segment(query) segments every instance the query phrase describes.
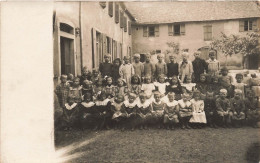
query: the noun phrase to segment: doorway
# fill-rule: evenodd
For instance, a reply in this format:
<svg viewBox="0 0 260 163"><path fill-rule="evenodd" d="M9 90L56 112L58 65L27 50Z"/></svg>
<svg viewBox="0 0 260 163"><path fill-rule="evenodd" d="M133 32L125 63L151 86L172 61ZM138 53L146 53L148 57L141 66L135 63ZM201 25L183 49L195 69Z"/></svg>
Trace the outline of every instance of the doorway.
<svg viewBox="0 0 260 163"><path fill-rule="evenodd" d="M61 74L65 74L72 73L74 75L75 75L75 71L74 52L74 41L75 40L60 36L60 46L61 64Z"/></svg>

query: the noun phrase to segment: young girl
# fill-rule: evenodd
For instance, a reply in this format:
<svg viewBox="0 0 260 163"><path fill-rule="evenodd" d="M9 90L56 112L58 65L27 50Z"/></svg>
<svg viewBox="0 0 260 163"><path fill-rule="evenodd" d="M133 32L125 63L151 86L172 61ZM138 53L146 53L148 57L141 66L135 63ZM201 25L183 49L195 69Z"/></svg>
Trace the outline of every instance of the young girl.
<svg viewBox="0 0 260 163"><path fill-rule="evenodd" d="M129 87L131 82L131 78L134 74L134 70L133 66L130 62L130 57L128 56L124 56L124 64L121 65L119 69L119 73L121 77L121 78L125 79L127 86Z"/></svg>
<svg viewBox="0 0 260 163"><path fill-rule="evenodd" d="M68 94L69 94L70 85L67 81L67 75L61 75L60 79L61 81L61 82L56 88L55 92L58 98L58 99L60 106L61 107L62 107L66 104L64 103L67 103Z"/></svg>
<svg viewBox="0 0 260 163"><path fill-rule="evenodd" d="M141 90L146 94L148 99L151 100L153 93L153 92L155 89L155 87L153 83L151 83L151 78L150 76L146 76L144 79L144 83L142 85Z"/></svg>
<svg viewBox="0 0 260 163"><path fill-rule="evenodd" d="M122 121L123 116L122 112L122 108L121 110L124 100L124 96L121 94L117 94L113 103L112 104L112 110L113 114L112 119L113 120L115 129L119 128L121 126L119 126Z"/></svg>
<svg viewBox="0 0 260 163"><path fill-rule="evenodd" d="M83 81L82 90L82 94L85 95L87 93L91 93L89 94L93 95L93 87L92 82L86 79L86 80Z"/></svg>
<svg viewBox="0 0 260 163"><path fill-rule="evenodd" d="M112 77L107 77L105 78L106 86L104 88L105 93L106 91L107 98L112 99L113 99L113 98L115 95L115 86L113 85L113 81Z"/></svg>
<svg viewBox="0 0 260 163"><path fill-rule="evenodd" d="M187 60L189 56L190 55L186 52L183 52L182 55L183 60L180 64L179 62L179 73L182 84L183 83L187 80L184 80L188 77L190 77L190 79L193 72L193 67L191 62Z"/></svg>
<svg viewBox="0 0 260 163"><path fill-rule="evenodd" d="M82 76L80 78L80 85L82 85L84 80L87 80L85 79L90 80L91 80L91 74L88 68L85 66L84 68L83 66L82 72Z"/></svg>
<svg viewBox="0 0 260 163"><path fill-rule="evenodd" d="M131 79L131 84L129 90L129 92L134 93L137 95L139 95L141 92L141 78L139 76L135 75L133 75Z"/></svg>
<svg viewBox="0 0 260 163"><path fill-rule="evenodd" d="M122 113L124 113L126 118L125 120L125 124L126 126L130 126L132 131L135 129L136 121L136 108L137 110L136 98L137 96L135 94L131 93L129 93L128 98L129 99L125 100L122 106ZM126 128L123 126L122 130L123 130Z"/></svg>
<svg viewBox="0 0 260 163"><path fill-rule="evenodd" d="M219 94L219 92L221 88L219 83L219 79L218 76L212 76L211 79L212 79L211 82L208 87L208 91L213 92L216 98Z"/></svg>
<svg viewBox="0 0 260 163"><path fill-rule="evenodd" d="M92 126L95 122L96 116L97 118L97 113L95 107L95 102L94 104L93 99L91 93L90 94L89 92L84 95L84 100L80 105L81 124L82 129L84 129L88 127L90 127L91 124Z"/></svg>
<svg viewBox="0 0 260 163"><path fill-rule="evenodd" d="M186 83L183 83L181 84L183 88L183 93L190 93L188 94L192 95L192 93L195 89L196 83L191 83L192 80L191 77L187 76L189 77L186 77Z"/></svg>
<svg viewBox="0 0 260 163"><path fill-rule="evenodd" d="M259 111L258 100L255 96L254 92L250 90L250 91L247 92L247 98L245 100L245 106L247 115L247 119L248 119L250 125L255 128L258 127L257 124L259 120L260 116L259 115Z"/></svg>
<svg viewBox="0 0 260 163"><path fill-rule="evenodd" d="M168 101L164 102L166 103L166 106L164 112L164 125L165 123L167 127L166 128L167 130L171 128L173 131L175 124L177 124L179 122L178 118L179 108L178 103L175 99L174 101L175 95L173 92L169 92L167 96L168 96Z"/></svg>
<svg viewBox="0 0 260 163"><path fill-rule="evenodd" d="M75 102L75 96L71 95L69 95L68 98L68 103L66 103L63 107L63 118L64 130L70 130L77 125L79 118L79 106L77 102Z"/></svg>
<svg viewBox="0 0 260 163"><path fill-rule="evenodd" d="M96 83L96 81L100 80L98 79L102 77L99 75L99 71L97 69L93 69L92 72L91 81L92 83Z"/></svg>
<svg viewBox="0 0 260 163"><path fill-rule="evenodd" d="M159 91L162 95L165 95L166 93L166 88L169 84L167 81L165 84L165 78L164 74L160 74L158 77L157 82L154 82L155 89Z"/></svg>
<svg viewBox="0 0 260 163"><path fill-rule="evenodd" d="M161 95L160 92L156 91L155 93L154 91L154 99L152 103L151 102L152 111L152 115L155 123L156 122L158 124L158 128L159 130L162 126L163 120L163 116L164 110L166 105L165 104L161 99Z"/></svg>
<svg viewBox="0 0 260 163"><path fill-rule="evenodd" d="M159 78L159 74L160 76L161 74L165 76L167 75L167 66L165 62L163 60L163 54L158 54L157 57L158 61L155 65L155 77Z"/></svg>
<svg viewBox="0 0 260 163"><path fill-rule="evenodd" d="M194 124L193 127L196 128L202 128L204 123L205 125L206 123L206 116L204 110L204 102L205 101L201 100L201 93L197 90L195 91L194 91L193 95L193 99L190 101L192 105L192 112L193 110L192 116L189 122Z"/></svg>
<svg viewBox="0 0 260 163"><path fill-rule="evenodd" d="M96 80L94 87L93 85L93 96L94 102L96 100L99 93L104 90L103 83L103 79L101 78L99 78L97 82Z"/></svg>
<svg viewBox="0 0 260 163"><path fill-rule="evenodd" d="M166 93L172 92L175 93L175 97L177 101L181 99L181 95L183 92L182 93L182 88L177 76L173 76L170 80L170 82L168 86L166 88Z"/></svg>
<svg viewBox="0 0 260 163"><path fill-rule="evenodd" d="M121 61L120 58L116 58L113 62L112 73L112 77L114 82L115 82L120 78L119 69L121 65Z"/></svg>
<svg viewBox="0 0 260 163"><path fill-rule="evenodd" d="M202 92L201 93L201 98L204 99L205 99L206 93L209 87L206 80L206 74L200 74L199 82L198 80L195 87L198 91Z"/></svg>
<svg viewBox="0 0 260 163"><path fill-rule="evenodd" d="M149 101L145 99L147 99L147 98L145 93L140 93L139 98L137 104L137 113L139 120L140 118L139 122L140 126L140 130L145 129L145 130L148 129L147 126L150 122L152 117L152 109Z"/></svg>
<svg viewBox="0 0 260 163"><path fill-rule="evenodd" d="M143 64L144 66L144 76L148 76L153 77L155 70L154 65L150 62L151 58L151 55L150 54L146 54L145 57L145 63Z"/></svg>
<svg viewBox="0 0 260 163"><path fill-rule="evenodd" d="M115 87L115 95L119 95L119 94L123 96L125 96L128 92L128 88L127 88L125 80L121 78L120 77L117 81L117 87Z"/></svg>
<svg viewBox="0 0 260 163"><path fill-rule="evenodd" d="M214 92L207 92L206 95L206 99L204 101L204 108L206 116L207 123L208 123L210 127L212 127L217 128L216 121L216 101L214 96Z"/></svg>
<svg viewBox="0 0 260 163"><path fill-rule="evenodd" d="M188 129L192 128L189 125L189 121L192 115L192 106L190 100L189 102L190 96L191 95L184 93L186 94L182 94L182 99L178 101L179 105L179 116L181 124L181 128L183 129L187 128Z"/></svg>
<svg viewBox="0 0 260 163"><path fill-rule="evenodd" d="M107 95L105 91L101 91L98 95L98 97L96 103L96 109L99 114L98 118L97 119L98 123L96 127L93 129L95 130L99 128L100 129L104 127L109 130L110 129L109 125L110 126L112 115L111 104L110 99L107 98Z"/></svg>
<svg viewBox="0 0 260 163"><path fill-rule="evenodd" d="M82 87L80 85L80 79L77 77L75 77L73 81L73 85L71 86L69 91L69 95L75 96L75 101L76 103L80 103L82 100Z"/></svg>

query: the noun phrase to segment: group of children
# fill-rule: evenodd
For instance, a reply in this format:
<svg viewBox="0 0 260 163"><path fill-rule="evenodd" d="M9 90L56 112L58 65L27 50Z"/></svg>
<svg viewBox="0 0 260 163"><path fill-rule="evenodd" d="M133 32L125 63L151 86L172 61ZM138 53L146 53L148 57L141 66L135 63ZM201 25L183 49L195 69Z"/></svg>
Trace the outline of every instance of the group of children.
<svg viewBox="0 0 260 163"><path fill-rule="evenodd" d="M61 82L57 87L55 91L60 105L63 109L62 123L61 125L66 131L74 127L100 129L104 128L109 129L112 127L124 130L127 128L133 130L137 127L141 129L146 129L155 124L158 128L174 129L180 124L181 129L202 128L207 124L211 127L217 128L217 126L228 127L232 126L239 127L246 123L256 127L259 120L259 108L258 99L248 83L248 80L243 80L245 75L240 73L236 74L236 83L232 82L232 77L228 75L228 69L224 67L220 69L219 63L215 58L215 52L211 51L209 55L210 59L206 61L200 58L200 51L194 53L195 59L193 62L187 61L189 55L186 51L182 55L183 59L180 63L176 63L173 55L169 56L170 63L166 64L163 60L163 55L157 55L158 63L154 64L150 62L150 54L146 55L145 63L140 62L140 54L134 54L134 64L130 63L130 57L124 57L124 63L118 58L114 60L113 65L110 61L110 55L104 55L104 62L100 64L99 70L93 69L92 73L84 66L81 77L73 77L73 75L61 75Z"/></svg>

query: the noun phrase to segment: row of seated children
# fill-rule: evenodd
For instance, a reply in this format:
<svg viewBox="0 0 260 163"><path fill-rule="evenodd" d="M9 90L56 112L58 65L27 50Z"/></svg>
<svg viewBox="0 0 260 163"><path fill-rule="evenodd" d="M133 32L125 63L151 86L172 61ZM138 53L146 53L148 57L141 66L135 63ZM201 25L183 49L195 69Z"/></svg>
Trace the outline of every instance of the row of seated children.
<svg viewBox="0 0 260 163"><path fill-rule="evenodd" d="M215 127L217 123L223 127L230 126L232 122L234 125L239 126L247 119L254 127L259 119L258 108L259 106L253 91L248 91L248 96L244 101L242 98L242 91L238 89L235 89L234 97L230 99L227 98L227 89L221 89L218 96L214 96L214 92L211 93L207 92L207 96L202 99L201 92L197 90L190 92L181 92L180 99L175 98L178 93L174 93L176 88L174 85L169 85L168 92L164 95L158 91L151 90L142 88L139 93L129 92L127 94L122 93L118 93L114 96L105 90L102 89L98 91L96 96L90 92L86 92L84 96L84 101L80 102L81 96L75 96L75 91L69 92L68 98L68 102L64 104L63 109L64 113L63 122L65 129L70 128L76 124L82 124L79 126L88 126L88 124L95 125L94 129L106 127L108 130L112 124L116 127L121 126L124 131L124 128L130 126L132 130L137 126L147 129L147 125L152 124L157 124L160 129L163 123L166 125L166 128L174 128L179 121L181 122L181 128L190 128L189 123L192 123L194 128L201 128L203 124L209 123L208 124ZM177 77L173 77L171 83L178 81ZM79 80L77 79L75 83L78 84ZM112 83L111 78L108 82Z"/></svg>

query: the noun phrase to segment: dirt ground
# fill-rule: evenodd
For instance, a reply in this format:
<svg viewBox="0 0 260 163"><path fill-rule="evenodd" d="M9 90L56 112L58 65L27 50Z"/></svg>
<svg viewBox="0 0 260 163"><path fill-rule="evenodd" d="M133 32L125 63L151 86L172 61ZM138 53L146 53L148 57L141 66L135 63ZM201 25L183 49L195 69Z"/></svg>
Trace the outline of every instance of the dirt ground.
<svg viewBox="0 0 260 163"><path fill-rule="evenodd" d="M259 162L259 131L260 130L248 127L238 128L239 129L234 128L224 129L225 128L213 129L209 128L185 130L177 129L173 131L162 129L139 130L122 132L119 130L105 130L96 132L89 130L81 131L77 130L69 131L57 131L55 134L55 142L57 151L63 151L65 146L66 152L62 157L71 157L71 160L67 160L66 162L80 163L87 162L170 162L226 162L228 163Z"/></svg>

